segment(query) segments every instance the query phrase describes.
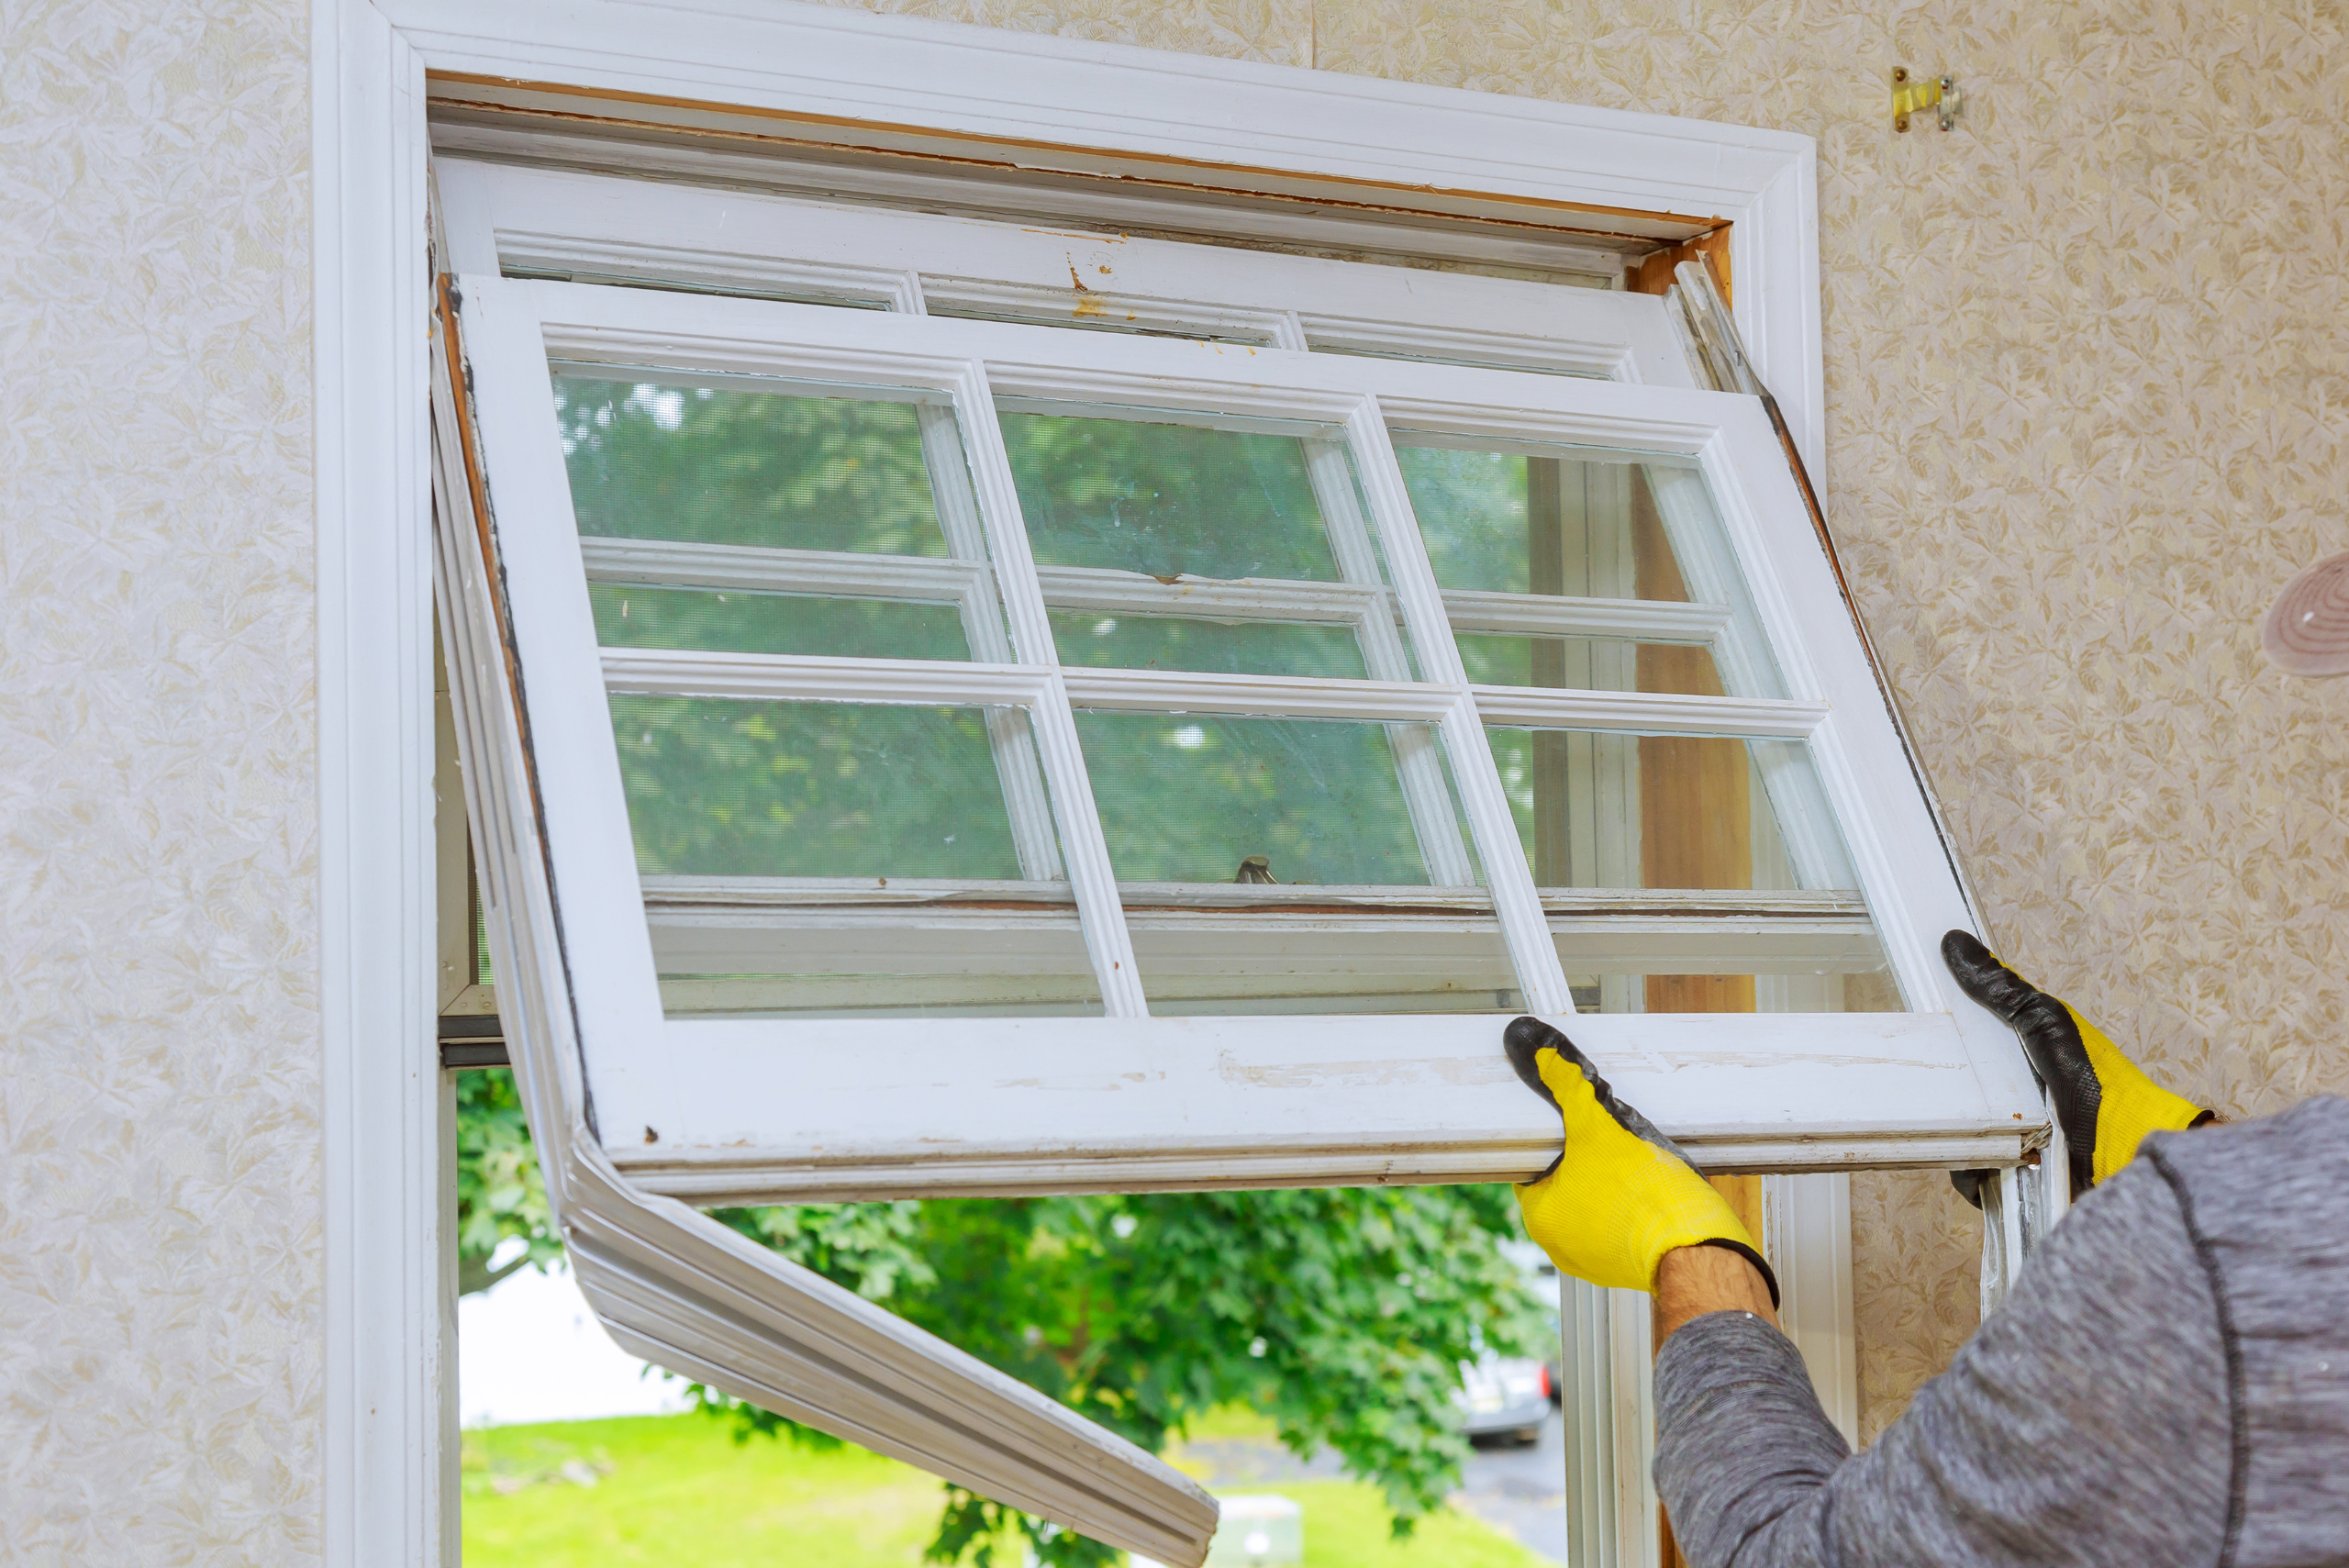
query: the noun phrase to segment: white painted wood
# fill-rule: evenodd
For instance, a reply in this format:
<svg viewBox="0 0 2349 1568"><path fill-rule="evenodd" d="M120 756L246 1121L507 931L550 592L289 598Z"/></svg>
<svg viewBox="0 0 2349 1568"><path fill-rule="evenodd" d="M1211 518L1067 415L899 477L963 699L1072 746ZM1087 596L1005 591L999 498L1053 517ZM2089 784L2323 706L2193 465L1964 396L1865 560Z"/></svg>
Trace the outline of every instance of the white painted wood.
<svg viewBox="0 0 2349 1568"><path fill-rule="evenodd" d="M1424 723L1443 719L1457 699L1444 689L1417 683L1113 669L1069 669L1063 673L1071 701L1078 706L1131 712L1197 713L1394 720Z"/></svg>
<svg viewBox="0 0 2349 1568"><path fill-rule="evenodd" d="M619 109L590 90L522 82L441 81L433 83L435 148L452 156L726 188L827 203L842 201L1130 237L1153 235L1308 256L1334 256L1419 269L1427 266L1609 291L1624 288L1624 260L1721 229L1719 220L1661 212L1591 213L1454 190L1363 191L1357 183L1277 175L1261 168L1194 166L1066 144L1008 149L970 137L869 122L811 125L715 104L630 102Z"/></svg>
<svg viewBox="0 0 2349 1568"><path fill-rule="evenodd" d="M1720 638L1731 615L1726 606L1583 596L1520 595L1481 591L1444 590L1442 598L1454 630L1549 637L1623 638L1648 642L1711 645Z"/></svg>
<svg viewBox="0 0 2349 1568"><path fill-rule="evenodd" d="M599 651L602 679L612 692L751 700L799 700L930 706L1027 706L1041 703L1051 684L1052 672L1044 667L941 661L896 661L812 655L751 654L707 651L606 648Z"/></svg>
<svg viewBox="0 0 2349 1568"><path fill-rule="evenodd" d="M1576 691L1554 688L1477 685L1470 689L1478 710L1487 725L1660 735L1725 735L1756 739L1801 740L1813 734L1826 718L1829 707L1822 703L1611 691ZM1822 877L1820 885L1834 885Z"/></svg>
<svg viewBox="0 0 2349 1568"><path fill-rule="evenodd" d="M1858 1394L1853 1284L1849 1176L1840 1173L1764 1176L1765 1250L1781 1288L1780 1326L1800 1352L1824 1411L1854 1450L1858 1444Z"/></svg>
<svg viewBox="0 0 2349 1568"><path fill-rule="evenodd" d="M713 912L662 909L650 917L655 962L663 975L874 975L875 1003L885 1006L895 978L908 974L1091 973L1082 948L1066 940L1078 927L1074 907L976 907L949 904L911 910L904 906ZM1491 993L1517 990L1487 896L1476 907L1444 912L1368 908L1137 907L1126 886L1126 924L1154 985L1179 973L1262 982L1268 989L1329 973L1452 975L1456 988L1481 990L1485 1010L1504 1006ZM1796 975L1875 972L1882 953L1865 917L1831 921L1757 920L1672 915L1552 917L1545 923L1561 962L1570 973Z"/></svg>
<svg viewBox="0 0 2349 1568"><path fill-rule="evenodd" d="M554 1212L581 1288L623 1350L1114 1544L1197 1568L1216 1520L1216 1504L1178 1473L1014 1381L692 1210L634 1188L610 1166L591 1119L615 1110L588 1097L589 1076L604 1090L592 1034L638 979L611 968L610 898L595 887L595 823L557 804L571 788L546 788L582 747L547 708L579 703L601 719L593 655L571 626L569 675L588 684L584 697L542 676L567 672L533 621L559 622L565 606L514 591L525 577L556 579L553 540L533 538L528 494L528 461L514 431L476 426L477 450L507 484L493 517L475 522L460 471L454 393L445 373L436 389L436 417L444 443L440 577L474 839L489 853L483 882L500 916L489 925L495 962L510 1003L507 1030ZM521 370L536 350L534 323L477 295L465 313L469 331L522 336L483 353ZM474 363L467 383L487 398L529 406ZM531 670L528 715L508 675L507 652ZM484 534L495 537L501 557L494 566L482 551Z"/></svg>
<svg viewBox="0 0 2349 1568"><path fill-rule="evenodd" d="M745 876L648 875L642 878L648 909L684 912L763 908L878 907L958 904L1066 905L1072 895L1065 882L887 878L799 878ZM1539 888L1542 906L1553 918L1614 917L1678 921L1714 919L1827 925L1858 930L1868 921L1865 903L1853 892L1776 889L1756 891L1620 888L1595 886ZM1299 906L1375 908L1483 908L1488 895L1473 888L1379 884L1276 884L1121 882L1118 892L1126 907L1252 908ZM1787 1007L1765 1011L1820 1010Z"/></svg>
<svg viewBox="0 0 2349 1568"><path fill-rule="evenodd" d="M321 1557L335 1568L451 1563L454 1451L448 1416L456 1356L446 1334L448 1217L440 1187L448 1117L438 1069L432 646L421 320L427 306L423 63L378 13L359 0L320 0L310 8L318 636L319 1006L322 1029L323 1408Z"/></svg>
<svg viewBox="0 0 2349 1568"><path fill-rule="evenodd" d="M987 576L984 562L718 544L583 536L580 542L584 570L590 582L892 600L958 605L985 587ZM1008 663L1008 651L981 653L974 648L974 656Z"/></svg>
<svg viewBox="0 0 2349 1568"><path fill-rule="evenodd" d="M1008 662L1014 655L989 572L985 532L952 409L928 404L916 405L926 467L941 530L955 559L975 573L958 604L971 657L983 662ZM985 717L1011 833L1023 874L1035 878L1057 878L1063 870L1046 783L1031 743L1030 722L1020 715L992 709ZM916 309L923 306L918 281L910 278L900 308Z"/></svg>
<svg viewBox="0 0 2349 1568"><path fill-rule="evenodd" d="M1570 1568L1616 1568L1620 1538L1617 1511L1613 1336L1607 1291L1562 1273L1560 1280L1562 1414Z"/></svg>
<svg viewBox="0 0 2349 1568"><path fill-rule="evenodd" d="M1369 677L1385 682L1409 682L1412 667L1357 492L1347 451L1339 441L1303 440L1308 476L1335 559L1348 584L1364 595L1353 623ZM1414 830L1431 882L1465 887L1477 880L1444 773L1437 738L1419 726L1389 726L1387 732ZM1295 313L1286 313L1277 343L1295 352L1308 348Z"/></svg>
<svg viewBox="0 0 2349 1568"><path fill-rule="evenodd" d="M924 1022L671 1018L670 1059L682 1120L655 1145L611 1146L611 1158L650 1186L707 1202L818 1201L931 1191L1122 1190L1170 1186L1330 1184L1403 1180L1521 1179L1555 1153L1555 1116L1518 1084L1492 1043L1491 1015L1349 1016L1338 1029L1289 1018L1153 1018L1108 1026L1085 1018L963 1019L949 1035ZM2000 1164L2021 1158L2024 1130L1996 1131L1952 1023L1942 1015L1585 1015L1564 1020L1619 1089L1712 1168L1809 1171L1889 1163ZM871 1092L871 1062L893 1062L890 1092Z"/></svg>
<svg viewBox="0 0 2349 1568"><path fill-rule="evenodd" d="M1180 576L1168 583L1139 573L1107 569L1040 567L1037 573L1049 608L1129 614L1357 625L1386 597L1376 584L1325 583L1270 579L1226 580ZM1375 679L1408 680L1408 669L1390 669L1381 661L1370 661Z"/></svg>
<svg viewBox="0 0 2349 1568"><path fill-rule="evenodd" d="M1517 968L1525 1006L1539 1012L1573 1012L1572 995L1546 928L1533 883L1464 671L1378 401L1366 394L1348 417L1349 442L1363 491L1395 585L1398 604L1429 687L1455 693L1442 724L1444 743L1505 938Z"/></svg>
<svg viewBox="0 0 2349 1568"><path fill-rule="evenodd" d="M843 701L895 704L1031 705L1042 700L1051 678L1036 666L675 650L604 649L600 655L606 682L613 691L747 699ZM1059 676L1074 706L1130 712L1198 713L1438 722L1453 711L1457 690L1425 683L1232 674L1141 669L1068 668ZM1814 731L1826 715L1823 705L1651 694L1479 686L1469 692L1486 724L1634 733L1800 738Z"/></svg>
<svg viewBox="0 0 2349 1568"><path fill-rule="evenodd" d="M2044 1123L2045 1136L2039 1168L2039 1213L2042 1222L2040 1234L2043 1235L2060 1222L2072 1206L2068 1143L2060 1121L2050 1113ZM2036 1239L2026 1237L2023 1247L2027 1251Z"/></svg>
<svg viewBox="0 0 2349 1568"><path fill-rule="evenodd" d="M1653 1371L1653 1301L1645 1292L1612 1289L1606 1291L1609 1347L1613 1365L1610 1378L1616 1529L1613 1561L1620 1568L1658 1568L1661 1552L1659 1506L1653 1477L1655 1424Z"/></svg>
<svg viewBox="0 0 2349 1568"><path fill-rule="evenodd" d="M862 695L887 700L1034 702L1047 720L1056 700L1161 711L1274 712L1442 723L1523 989L1536 1009L1567 1007L1557 951L1484 747L1485 722L1532 722L1636 731L1808 735L1835 815L1854 828L1853 862L1905 985L1930 997L1946 990L1920 932L1963 922L1962 903L1875 697L1872 676L1857 646L1804 641L1819 626L1835 627L1833 586L1773 439L1749 399L1418 363L1059 332L1046 328L553 284L467 283L529 298L555 353L652 355L727 372L839 378L901 387L955 387L1015 644L1034 667L611 652L615 679L658 689ZM1234 417L1314 420L1348 407L1348 439L1428 682L1316 682L1127 671L1054 671L1044 597L1029 562L1008 465L986 410L1001 373L1027 394L1093 400L1123 396L1153 409L1186 401ZM1695 455L1750 593L1755 623L1782 659L1789 696L1780 702L1493 688L1469 694L1379 413L1388 387L1413 400L1414 418L1544 440L1580 438L1619 450L1647 440ZM2009 1124L2021 1105L2020 1062L2009 1035L1967 1012L1943 1015L1965 1044L1994 1126ZM1106 856L1097 874L1097 908L1116 907ZM1112 980L1125 973L1121 951L1099 965ZM1070 734L1065 761L1082 767Z"/></svg>
<svg viewBox="0 0 2349 1568"><path fill-rule="evenodd" d="M1008 453L996 414L996 396L983 364L973 360L958 368L955 377L956 406L991 559L995 563L1014 649L1021 662L1041 672L1045 685L1032 712L1038 746L1060 832L1061 849L1093 962L1104 1012L1108 1018L1140 1018L1148 1013L1140 971L1116 895L1115 877L1075 728L1069 687L1056 663L1057 654Z"/></svg>
<svg viewBox="0 0 2349 1568"><path fill-rule="evenodd" d="M700 193L651 182L450 159L449 198L465 207L504 271L590 281L633 278L703 288L858 303L890 301L896 268L916 276L930 312L1126 331L1169 332L1271 345L1296 323L1294 345L1687 385L1659 302L1649 296L1154 239L1112 229L1091 232L979 217L736 193L720 207Z"/></svg>
<svg viewBox="0 0 2349 1568"><path fill-rule="evenodd" d="M505 576L501 588L512 652L531 694L528 713L550 873L573 914L640 908L641 895L582 557L540 328L530 296L495 279L457 279L475 428ZM594 977L576 1029L598 1119L608 1140L635 1140L674 1119L648 938L640 918L574 918L562 929L562 956L572 973Z"/></svg>
<svg viewBox="0 0 2349 1568"><path fill-rule="evenodd" d="M733 0L690 13L615 0L542 12L529 6L487 10L453 0L391 0L386 8L436 69L515 82L547 83L781 113L770 130L789 133L788 116L824 117L998 139L1037 163L1041 147L1062 142L1133 160L1191 160L1305 182L1360 180L1398 204L1444 211L1456 193L1713 216L1731 220L1739 322L1760 370L1778 394L1816 473L1820 409L1814 144L1808 138L1739 127L1491 95L809 6Z"/></svg>

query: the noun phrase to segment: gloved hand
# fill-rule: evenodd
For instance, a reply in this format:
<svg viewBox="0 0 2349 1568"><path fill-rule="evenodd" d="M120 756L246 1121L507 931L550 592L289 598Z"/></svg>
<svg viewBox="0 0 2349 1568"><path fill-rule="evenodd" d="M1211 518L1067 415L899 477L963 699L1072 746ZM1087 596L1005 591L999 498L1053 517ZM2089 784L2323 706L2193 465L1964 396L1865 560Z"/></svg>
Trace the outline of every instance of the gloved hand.
<svg viewBox="0 0 2349 1568"><path fill-rule="evenodd" d="M1720 1246L1745 1257L1763 1274L1775 1307L1780 1293L1774 1275L1737 1216L1675 1144L1637 1111L1620 1101L1575 1045L1560 1031L1532 1017L1520 1017L1505 1030L1505 1050L1519 1077L1562 1113L1564 1151L1539 1176L1516 1187L1527 1231L1563 1272L1598 1285L1653 1292L1664 1253L1689 1245Z"/></svg>
<svg viewBox="0 0 2349 1568"><path fill-rule="evenodd" d="M2212 1114L2158 1086L2123 1056L2110 1040L2066 1004L2032 985L1998 961L1981 941L1963 930L1950 930L1942 940L1943 961L1967 995L2016 1029L2032 1067L2045 1087L2068 1145L2072 1190L2075 1197L2126 1165L2146 1136L2154 1131L2183 1129L2214 1118ZM1978 1207L1978 1173L1953 1173L1958 1190ZM1962 1177L1977 1177L1973 1192Z"/></svg>

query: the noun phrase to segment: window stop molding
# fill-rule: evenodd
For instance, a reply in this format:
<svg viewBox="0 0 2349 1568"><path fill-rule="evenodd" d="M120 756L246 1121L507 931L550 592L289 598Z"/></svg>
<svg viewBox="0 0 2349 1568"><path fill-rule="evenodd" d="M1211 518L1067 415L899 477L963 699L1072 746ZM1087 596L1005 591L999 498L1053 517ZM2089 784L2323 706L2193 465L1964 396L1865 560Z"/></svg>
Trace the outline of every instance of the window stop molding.
<svg viewBox="0 0 2349 1568"><path fill-rule="evenodd" d="M315 0L311 9L314 357L319 602L319 802L324 1286L322 1558L332 1568L419 1568L457 1562L453 1326L448 1282L452 1110L437 1066L432 640L425 198L429 72L1024 143L1124 150L1152 161L1425 194L1431 212L1471 192L1496 201L1706 217L1728 223L1739 328L1814 473L1821 472L1823 406L1813 141L1786 133L764 0L712 0L691 10L618 0L482 6L474 0Z"/></svg>

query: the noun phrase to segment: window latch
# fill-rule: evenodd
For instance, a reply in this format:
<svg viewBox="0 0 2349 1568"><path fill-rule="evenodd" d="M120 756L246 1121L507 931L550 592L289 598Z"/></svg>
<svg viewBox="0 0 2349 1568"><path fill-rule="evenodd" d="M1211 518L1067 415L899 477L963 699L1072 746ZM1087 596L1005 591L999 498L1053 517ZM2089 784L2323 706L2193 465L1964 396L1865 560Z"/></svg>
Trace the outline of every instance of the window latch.
<svg viewBox="0 0 2349 1568"><path fill-rule="evenodd" d="M1912 80L1908 67L1896 67L1892 72L1892 105L1894 130L1905 133L1909 128L1911 116L1929 109L1936 112L1940 128L1946 132L1954 128L1956 117L1963 107L1963 96L1953 79L1946 75L1922 80Z"/></svg>

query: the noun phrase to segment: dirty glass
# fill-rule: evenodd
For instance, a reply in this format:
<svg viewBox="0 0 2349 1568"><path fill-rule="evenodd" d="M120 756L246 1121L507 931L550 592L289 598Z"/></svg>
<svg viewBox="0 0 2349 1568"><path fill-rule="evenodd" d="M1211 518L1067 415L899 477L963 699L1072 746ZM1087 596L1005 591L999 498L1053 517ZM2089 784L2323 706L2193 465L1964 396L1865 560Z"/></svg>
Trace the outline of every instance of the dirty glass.
<svg viewBox="0 0 2349 1568"><path fill-rule="evenodd" d="M1032 746L1022 710L708 699L616 694L610 701L662 995L671 1015L859 1017L1099 1012L1099 989L1066 883L1025 879L999 771L1006 759L1032 767ZM704 881L724 878L714 909Z"/></svg>
<svg viewBox="0 0 2349 1568"><path fill-rule="evenodd" d="M1490 726L1487 735L1523 848L1541 886L1719 890L1786 888L1852 889L1857 883L1803 742L1710 737L1649 736Z"/></svg>
<svg viewBox="0 0 2349 1568"><path fill-rule="evenodd" d="M911 403L809 395L803 390L758 390L643 373L648 379L614 380L581 373L556 373L554 395L577 524L582 535L807 550L939 557L949 553L924 456L920 409Z"/></svg>
<svg viewBox="0 0 2349 1568"><path fill-rule="evenodd" d="M1485 1010L1516 1006L1518 982L1473 855L1432 726L1308 719L1080 712L1077 723L1145 992L1155 1013ZM1417 809L1402 781L1407 767L1422 780Z"/></svg>
<svg viewBox="0 0 2349 1568"><path fill-rule="evenodd" d="M1717 605L1752 632L1754 613L1703 478L1689 460L1654 454L1599 453L1575 449L1468 450L1474 443L1411 444L1428 439L1399 430L1395 437L1407 489L1440 586L1450 591L1526 595L1530 601L1564 597ZM1587 667L1596 688L1765 697L1785 695L1782 681L1757 636L1746 637L1752 653L1738 673L1739 690L1706 684L1720 673L1700 650L1642 649L1637 661L1648 678L1609 678L1612 662L1595 658ZM1561 667L1537 643L1528 651L1526 681L1497 679L1492 684L1570 684L1579 665L1570 648ZM1545 665L1564 678L1544 679Z"/></svg>
<svg viewBox="0 0 2349 1568"><path fill-rule="evenodd" d="M1076 721L1113 864L1121 882L1232 882L1251 857L1264 859L1271 882L1310 884L1429 884L1429 869L1398 776L1395 740L1385 725L1314 719L1082 712Z"/></svg>
<svg viewBox="0 0 2349 1568"><path fill-rule="evenodd" d="M647 873L799 877L1018 878L1020 873L984 709L720 699L616 693L610 702L640 870Z"/></svg>
<svg viewBox="0 0 2349 1568"><path fill-rule="evenodd" d="M1159 422L1022 411L999 415L1033 554L1041 565L1119 569L1167 580L1183 576L1337 581L1340 573L1300 436Z"/></svg>

